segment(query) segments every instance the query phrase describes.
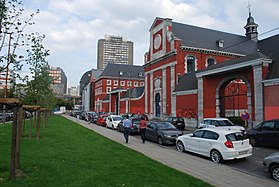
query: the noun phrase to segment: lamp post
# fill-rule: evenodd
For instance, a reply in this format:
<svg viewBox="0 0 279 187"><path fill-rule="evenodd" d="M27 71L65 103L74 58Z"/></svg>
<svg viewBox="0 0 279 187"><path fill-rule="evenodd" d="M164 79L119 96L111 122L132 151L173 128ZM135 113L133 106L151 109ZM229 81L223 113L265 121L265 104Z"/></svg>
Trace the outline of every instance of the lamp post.
<svg viewBox="0 0 279 187"><path fill-rule="evenodd" d="M127 73L129 80L129 86L128 84L129 88L128 86L129 92L128 95L129 93L128 106L128 113L130 113L130 103L131 97L130 93L131 83L131 77L129 72L125 71L119 71L119 75L122 76L125 74L123 73Z"/></svg>

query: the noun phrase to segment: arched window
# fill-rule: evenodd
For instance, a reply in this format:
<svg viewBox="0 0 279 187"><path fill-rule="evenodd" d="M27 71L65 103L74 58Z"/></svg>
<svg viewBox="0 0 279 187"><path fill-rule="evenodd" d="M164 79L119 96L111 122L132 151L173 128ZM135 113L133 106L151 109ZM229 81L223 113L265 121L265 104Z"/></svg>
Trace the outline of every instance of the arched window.
<svg viewBox="0 0 279 187"><path fill-rule="evenodd" d="M187 56L187 73L194 72L195 72L195 57L193 56Z"/></svg>
<svg viewBox="0 0 279 187"><path fill-rule="evenodd" d="M213 58L208 58L207 61L207 67L211 66L211 65L215 64L215 59Z"/></svg>

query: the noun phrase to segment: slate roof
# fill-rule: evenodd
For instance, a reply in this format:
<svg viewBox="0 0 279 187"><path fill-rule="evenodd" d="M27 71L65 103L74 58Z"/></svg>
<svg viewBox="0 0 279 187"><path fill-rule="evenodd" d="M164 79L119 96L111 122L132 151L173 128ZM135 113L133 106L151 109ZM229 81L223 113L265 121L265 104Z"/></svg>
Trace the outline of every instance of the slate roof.
<svg viewBox="0 0 279 187"><path fill-rule="evenodd" d="M98 79L101 74L102 74L103 70L97 69L92 69L92 75L94 79Z"/></svg>
<svg viewBox="0 0 279 187"><path fill-rule="evenodd" d="M130 96L131 100L133 98L139 98L141 95L142 97L142 95L144 91L144 87L133 87L135 88L130 88ZM129 97L129 88L123 95L121 98L122 99L126 99L124 98L128 99ZM109 94L108 94L104 97L103 101L109 101ZM113 90L118 90L123 88L121 88L117 89L119 88Z"/></svg>
<svg viewBox="0 0 279 187"><path fill-rule="evenodd" d="M80 85L80 91L84 89L83 88L87 85L89 84L87 83L89 83L91 78L92 70L88 70L90 71L85 72L82 76L79 83Z"/></svg>
<svg viewBox="0 0 279 187"><path fill-rule="evenodd" d="M139 98L141 95L142 97L142 95L144 91L144 87L133 87L135 88L130 88L130 98ZM124 95L123 94L122 98L129 98L129 88Z"/></svg>
<svg viewBox="0 0 279 187"><path fill-rule="evenodd" d="M172 30L174 37L181 39L182 46L186 46L205 49L216 50L226 52L247 55L256 52L258 48L256 42L244 36L223 32L194 26L175 22L172 22ZM224 47L220 48L217 44L219 40L224 40Z"/></svg>
<svg viewBox="0 0 279 187"><path fill-rule="evenodd" d="M196 77L195 73L187 73L183 75L179 78L178 83L178 84L175 89L174 92L185 91L190 90L194 90L198 88L197 78Z"/></svg>
<svg viewBox="0 0 279 187"><path fill-rule="evenodd" d="M276 35L263 40L259 41L259 47L260 51L264 54L269 58L273 60L271 64L269 64L269 68L268 75L266 79L266 80L271 79L278 79L279 77L279 34Z"/></svg>
<svg viewBox="0 0 279 187"><path fill-rule="evenodd" d="M99 77L100 78L108 77L112 77L120 79L122 78L124 79L128 79L129 77L129 75L127 74L129 73L130 75L131 80L132 79L138 79L136 80L143 79L144 79L144 67L142 66L129 65L121 64L107 64L106 68L103 71ZM121 71L123 71L124 72L123 75L122 76L118 73ZM125 72L128 72L128 73L126 73Z"/></svg>

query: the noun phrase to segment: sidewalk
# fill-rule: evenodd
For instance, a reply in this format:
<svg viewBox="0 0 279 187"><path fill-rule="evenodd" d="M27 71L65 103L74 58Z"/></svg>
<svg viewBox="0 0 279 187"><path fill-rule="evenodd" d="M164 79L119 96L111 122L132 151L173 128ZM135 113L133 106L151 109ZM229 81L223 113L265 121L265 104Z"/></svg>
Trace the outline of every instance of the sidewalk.
<svg viewBox="0 0 279 187"><path fill-rule="evenodd" d="M209 160L185 153L181 153L175 150L170 149L166 149L162 146L156 145L147 141L144 145L140 139L130 136L128 145L125 143L123 134L113 130L98 126L94 124L88 124L88 122L83 121L79 120L78 122L79 124L123 145L139 152L147 156L168 166L193 176L209 183L215 186L230 187L248 186L259 187L267 186L269 187L278 186L278 182L268 179L260 178L256 176L250 175L244 172L239 171L228 166L220 164L215 164ZM76 122L76 118L66 115L63 116L66 118Z"/></svg>

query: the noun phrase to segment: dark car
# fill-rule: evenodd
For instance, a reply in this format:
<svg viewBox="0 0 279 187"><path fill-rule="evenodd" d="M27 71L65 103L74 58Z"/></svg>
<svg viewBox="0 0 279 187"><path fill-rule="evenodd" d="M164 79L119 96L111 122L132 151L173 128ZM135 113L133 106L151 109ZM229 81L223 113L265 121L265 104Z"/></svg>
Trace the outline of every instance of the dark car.
<svg viewBox="0 0 279 187"><path fill-rule="evenodd" d="M277 153L274 153L264 158L263 163L263 164L265 167L265 168L269 173L271 177L279 182L279 152L275 152Z"/></svg>
<svg viewBox="0 0 279 187"><path fill-rule="evenodd" d="M178 129L170 123L168 122L160 122L148 121L147 124L146 135L146 139L148 139L157 142L161 145L166 144L175 144L177 137L182 135L183 133L182 131Z"/></svg>
<svg viewBox="0 0 279 187"><path fill-rule="evenodd" d="M139 123L141 119L141 117L131 117L130 119L132 123L131 133L133 134L137 134L138 133L138 129ZM123 123L123 119L118 125L117 129L119 132L123 132L124 130Z"/></svg>
<svg viewBox="0 0 279 187"><path fill-rule="evenodd" d="M259 124L255 127L247 131L247 135L250 139L250 142L252 146L261 146L274 147L279 148L279 119L275 119L277 120L271 120L265 121Z"/></svg>
<svg viewBox="0 0 279 187"><path fill-rule="evenodd" d="M177 129L181 130L185 130L185 123L183 118L181 117L166 117L162 120L168 122L169 122L174 125Z"/></svg>
<svg viewBox="0 0 279 187"><path fill-rule="evenodd" d="M100 116L97 114L95 115L91 118L91 123L96 124L97 124L97 121Z"/></svg>

